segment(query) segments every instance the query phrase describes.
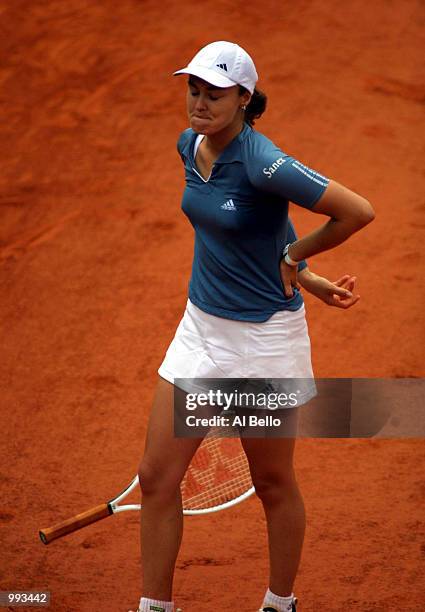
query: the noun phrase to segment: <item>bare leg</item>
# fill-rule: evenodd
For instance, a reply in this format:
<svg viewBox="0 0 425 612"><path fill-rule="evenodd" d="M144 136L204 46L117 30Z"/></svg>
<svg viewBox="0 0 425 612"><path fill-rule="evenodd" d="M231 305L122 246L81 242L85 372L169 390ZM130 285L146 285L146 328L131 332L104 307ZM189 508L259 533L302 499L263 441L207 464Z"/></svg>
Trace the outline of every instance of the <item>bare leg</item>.
<svg viewBox="0 0 425 612"><path fill-rule="evenodd" d="M269 588L278 596L288 596L292 592L295 579L300 562L306 523L304 503L296 481L293 465L293 455L295 444L295 438L253 439L244 438L242 442L249 462L254 485L263 505L267 522L270 566L270 577Z"/></svg>
<svg viewBox="0 0 425 612"><path fill-rule="evenodd" d="M143 597L167 601L172 600L172 586L175 563L181 543L183 524L180 484L193 455L202 440L175 438L173 427L173 385L160 378L149 422L144 456L139 469L139 475L142 492L141 532L142 555Z"/></svg>

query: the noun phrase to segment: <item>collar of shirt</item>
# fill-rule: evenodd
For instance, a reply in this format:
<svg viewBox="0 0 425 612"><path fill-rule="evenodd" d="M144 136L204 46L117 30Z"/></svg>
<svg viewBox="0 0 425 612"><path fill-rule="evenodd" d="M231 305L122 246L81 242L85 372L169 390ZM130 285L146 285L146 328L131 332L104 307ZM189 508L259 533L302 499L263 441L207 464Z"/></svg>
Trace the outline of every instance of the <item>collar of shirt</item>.
<svg viewBox="0 0 425 612"><path fill-rule="evenodd" d="M236 161L243 162L242 156L241 145L244 140L245 140L252 129L246 122L243 128L238 135L234 137L221 153L214 163L213 165L231 163ZM189 137L183 148L182 152L186 157L190 159L191 163L194 164L193 149L196 138L199 134L193 132L190 138Z"/></svg>

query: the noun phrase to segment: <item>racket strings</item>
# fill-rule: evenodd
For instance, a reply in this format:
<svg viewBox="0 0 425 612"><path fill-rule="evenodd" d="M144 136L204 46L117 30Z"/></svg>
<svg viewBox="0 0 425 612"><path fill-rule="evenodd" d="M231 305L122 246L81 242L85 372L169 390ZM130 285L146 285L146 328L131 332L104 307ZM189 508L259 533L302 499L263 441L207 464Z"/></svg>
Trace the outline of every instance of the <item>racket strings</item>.
<svg viewBox="0 0 425 612"><path fill-rule="evenodd" d="M199 510L219 506L242 495L252 487L252 483L248 463L239 438L225 438L223 433L218 430L213 430L206 436L194 457L186 473L181 486L184 510Z"/></svg>

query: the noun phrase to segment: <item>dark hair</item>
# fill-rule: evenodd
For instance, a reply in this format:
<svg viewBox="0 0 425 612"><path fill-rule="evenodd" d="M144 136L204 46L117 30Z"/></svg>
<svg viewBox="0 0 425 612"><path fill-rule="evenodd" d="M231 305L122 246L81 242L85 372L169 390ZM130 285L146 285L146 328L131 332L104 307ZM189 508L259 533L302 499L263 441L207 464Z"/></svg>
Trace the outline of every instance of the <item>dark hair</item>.
<svg viewBox="0 0 425 612"><path fill-rule="evenodd" d="M267 97L265 93L255 88L249 103L245 111L245 115L244 119L251 127L255 124L254 120L260 118L266 109L267 103ZM244 86L239 85L239 92L242 96L242 94L248 91Z"/></svg>

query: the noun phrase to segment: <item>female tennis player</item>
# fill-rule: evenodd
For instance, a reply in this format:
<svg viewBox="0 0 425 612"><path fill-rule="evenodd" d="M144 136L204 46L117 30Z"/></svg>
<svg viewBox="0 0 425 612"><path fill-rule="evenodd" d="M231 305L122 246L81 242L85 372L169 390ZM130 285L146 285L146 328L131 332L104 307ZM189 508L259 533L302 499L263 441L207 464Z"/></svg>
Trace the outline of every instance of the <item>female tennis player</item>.
<svg viewBox="0 0 425 612"><path fill-rule="evenodd" d="M173 383L178 378L290 378L313 379L308 331L299 283L328 304L348 309L359 298L352 293L355 279L346 275L334 283L310 273L303 260L340 244L374 219L373 209L365 198L317 172L282 151L265 136L253 129L254 122L265 110L266 96L255 88L258 77L253 61L246 51L234 43L219 40L201 49L186 67L173 74L188 74L187 107L190 125L178 139L178 150L185 168L186 186L181 207L195 229L194 258L186 310L159 371L160 377L148 428L145 450L139 471L143 500L141 528L142 550L143 594L138 608L140 612L173 612L172 587L174 568L181 541L183 517L179 485L201 439L173 437ZM294 437L282 438L243 438L242 442L248 461L255 490L263 505L267 522L270 566L269 584L260 608L262 612L295 612L297 603L293 587L300 560L305 528L304 504L293 470ZM288 222L288 201L328 218L319 228L298 240ZM304 403L312 396L305 392Z"/></svg>

